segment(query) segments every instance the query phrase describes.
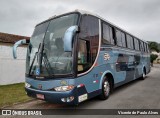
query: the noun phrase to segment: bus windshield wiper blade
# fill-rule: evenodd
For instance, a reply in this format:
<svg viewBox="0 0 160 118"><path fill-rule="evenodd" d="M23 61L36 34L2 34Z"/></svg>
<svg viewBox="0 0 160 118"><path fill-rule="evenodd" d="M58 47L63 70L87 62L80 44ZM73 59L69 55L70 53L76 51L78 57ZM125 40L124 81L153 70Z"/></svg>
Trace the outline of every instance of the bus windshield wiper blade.
<svg viewBox="0 0 160 118"><path fill-rule="evenodd" d="M50 64L47 56L46 53L43 53L43 61L47 71L49 75L53 75L55 73L50 72L53 70Z"/></svg>
<svg viewBox="0 0 160 118"><path fill-rule="evenodd" d="M29 70L29 75L30 75L33 65L35 61L36 57L39 52L40 46L41 48L41 44L40 42L38 49L37 53L36 51L34 57Z"/></svg>

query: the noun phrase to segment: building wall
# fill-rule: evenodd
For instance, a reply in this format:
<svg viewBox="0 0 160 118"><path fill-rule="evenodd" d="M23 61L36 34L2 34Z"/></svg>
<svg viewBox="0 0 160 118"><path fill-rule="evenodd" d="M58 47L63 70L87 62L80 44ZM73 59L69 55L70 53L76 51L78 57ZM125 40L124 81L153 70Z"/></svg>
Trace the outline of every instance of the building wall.
<svg viewBox="0 0 160 118"><path fill-rule="evenodd" d="M25 81L25 62L26 54L27 50L25 45L25 47L18 47L17 50L17 57L19 57L15 60L14 58L13 60L12 51L13 44L4 43L0 43L0 85L4 85L23 82Z"/></svg>

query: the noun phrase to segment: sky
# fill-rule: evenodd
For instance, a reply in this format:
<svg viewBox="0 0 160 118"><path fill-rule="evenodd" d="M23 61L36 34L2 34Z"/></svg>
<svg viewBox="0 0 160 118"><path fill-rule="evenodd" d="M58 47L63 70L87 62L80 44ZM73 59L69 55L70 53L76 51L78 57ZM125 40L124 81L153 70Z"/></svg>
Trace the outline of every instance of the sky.
<svg viewBox="0 0 160 118"><path fill-rule="evenodd" d="M93 13L97 14L107 20L121 28L127 31L141 39L145 40L146 41L155 41L160 43L160 0L83 0L85 1L79 0L0 0L0 32L2 32L14 34L27 36L31 36L34 29L35 25L53 16L58 14L62 14L68 12L76 10L74 9L79 9L89 11Z"/></svg>

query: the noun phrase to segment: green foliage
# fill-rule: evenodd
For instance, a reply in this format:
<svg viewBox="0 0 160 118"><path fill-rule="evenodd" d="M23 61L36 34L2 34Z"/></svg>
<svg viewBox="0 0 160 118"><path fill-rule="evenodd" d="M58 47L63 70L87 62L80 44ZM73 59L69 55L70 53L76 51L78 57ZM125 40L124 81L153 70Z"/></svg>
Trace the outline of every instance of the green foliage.
<svg viewBox="0 0 160 118"><path fill-rule="evenodd" d="M151 54L150 57L150 62L153 63L153 61L159 56L155 54Z"/></svg>
<svg viewBox="0 0 160 118"><path fill-rule="evenodd" d="M156 42L149 42L149 47L151 51L153 51L160 52L160 44L159 44Z"/></svg>
<svg viewBox="0 0 160 118"><path fill-rule="evenodd" d="M17 83L19 84L4 85L0 85L0 108L7 105L11 105L15 103L22 102L32 99L28 97L25 92L24 87L24 83Z"/></svg>

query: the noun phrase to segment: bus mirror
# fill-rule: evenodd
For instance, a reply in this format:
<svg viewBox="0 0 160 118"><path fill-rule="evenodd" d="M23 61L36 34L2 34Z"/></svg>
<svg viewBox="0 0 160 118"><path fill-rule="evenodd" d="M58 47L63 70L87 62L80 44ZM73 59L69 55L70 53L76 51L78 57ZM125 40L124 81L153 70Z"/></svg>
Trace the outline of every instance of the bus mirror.
<svg viewBox="0 0 160 118"><path fill-rule="evenodd" d="M66 30L66 31L64 35L63 42L64 40L64 51L67 52L71 52L72 51L72 47L73 37L76 32L78 32L78 26L72 26L70 27Z"/></svg>
<svg viewBox="0 0 160 118"><path fill-rule="evenodd" d="M25 39L23 39L18 41L14 44L13 49L13 58L16 59L17 58L17 54L16 50L18 46L29 43L30 42Z"/></svg>

